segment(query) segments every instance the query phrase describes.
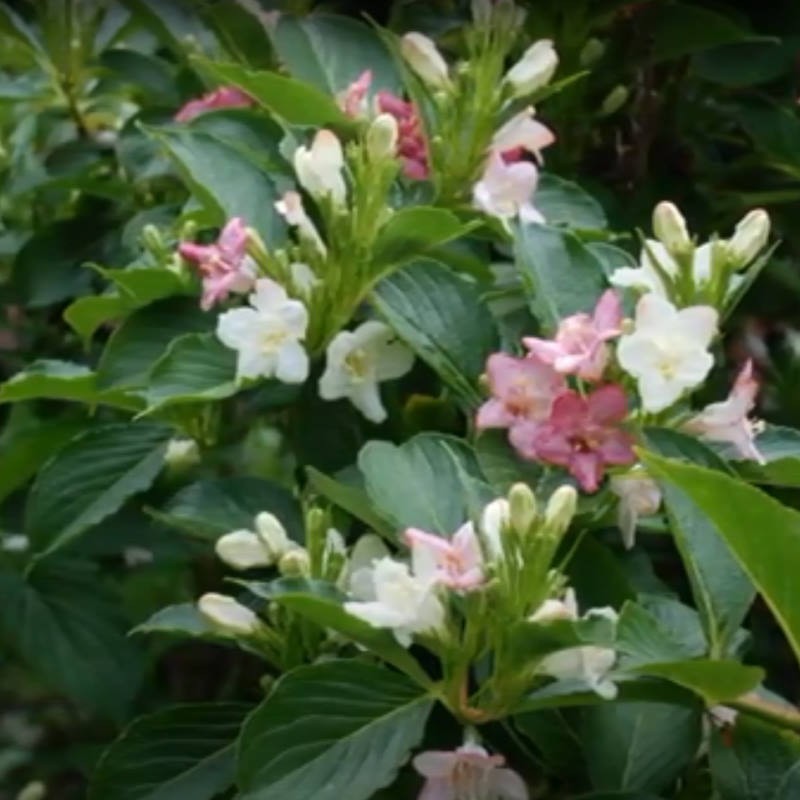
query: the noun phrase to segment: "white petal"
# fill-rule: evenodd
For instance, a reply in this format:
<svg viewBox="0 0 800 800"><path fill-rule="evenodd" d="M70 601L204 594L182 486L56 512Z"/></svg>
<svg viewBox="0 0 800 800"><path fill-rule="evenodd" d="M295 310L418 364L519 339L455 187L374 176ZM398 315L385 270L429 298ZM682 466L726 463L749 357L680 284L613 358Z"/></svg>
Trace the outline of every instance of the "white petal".
<svg viewBox="0 0 800 800"><path fill-rule="evenodd" d="M348 396L351 388L351 382L348 375L344 369L340 366L333 363L329 359L326 365L326 369L320 378L318 386L319 395L323 400L332 401Z"/></svg>
<svg viewBox="0 0 800 800"><path fill-rule="evenodd" d="M263 278L256 281L255 286L255 291L250 295L249 300L250 304L256 309L261 312L272 312L277 311L287 302L288 298L285 290L281 285L270 279Z"/></svg>
<svg viewBox="0 0 800 800"><path fill-rule="evenodd" d="M693 388L704 381L713 366L713 358L706 350L693 350L686 353L677 365L676 374L676 380L680 380L686 388Z"/></svg>
<svg viewBox="0 0 800 800"><path fill-rule="evenodd" d="M305 337L308 324L308 312L305 305L301 302L297 300L286 300L284 304L276 311L284 323L286 330L293 338L302 339Z"/></svg>
<svg viewBox="0 0 800 800"><path fill-rule="evenodd" d="M254 379L261 377L269 378L274 375L276 367L276 354L265 352L258 348L248 347L240 350L237 362L237 379L243 378Z"/></svg>
<svg viewBox="0 0 800 800"><path fill-rule="evenodd" d="M392 340L385 340L375 344L375 373L377 381L393 380L401 377L410 371L414 362L414 354L405 344L390 333Z"/></svg>
<svg viewBox="0 0 800 800"><path fill-rule="evenodd" d="M649 412L656 413L664 410L675 403L684 392L685 387L681 382L667 379L658 371L651 371L640 376L638 383L638 387L644 409Z"/></svg>
<svg viewBox="0 0 800 800"><path fill-rule="evenodd" d="M369 420L377 424L383 422L387 417L387 413L381 401L377 382L364 380L357 385L351 387L349 394L350 399L354 406Z"/></svg>
<svg viewBox="0 0 800 800"><path fill-rule="evenodd" d="M300 343L296 341L288 341L282 345L277 354L277 362L275 370L275 375L280 381L291 384L304 382L308 376L309 368L309 361L307 353Z"/></svg>
<svg viewBox="0 0 800 800"><path fill-rule="evenodd" d="M678 312L676 323L681 334L690 339L696 347L704 348L708 347L717 331L718 315L717 311L710 306L695 306L685 308Z"/></svg>
<svg viewBox="0 0 800 800"><path fill-rule="evenodd" d="M237 308L222 313L217 320L216 336L226 346L232 349L239 349L252 343L258 338L260 331L259 317L256 311L250 308Z"/></svg>
<svg viewBox="0 0 800 800"><path fill-rule="evenodd" d="M681 329L677 327L678 313L674 305L667 299L657 294L647 294L638 300L636 307L635 322L636 333L649 334L664 333L672 335Z"/></svg>
<svg viewBox="0 0 800 800"><path fill-rule="evenodd" d="M610 277L610 282L615 286L622 288L633 288L642 291L650 291L665 295L665 290L660 280L650 272L642 268L622 267L615 270Z"/></svg>
<svg viewBox="0 0 800 800"><path fill-rule="evenodd" d="M377 601L372 602L344 602L344 608L346 612L360 619L377 628L391 628L405 623L405 615L397 610Z"/></svg>
<svg viewBox="0 0 800 800"><path fill-rule="evenodd" d="M621 337L617 351L617 357L620 364L625 371L634 376L640 376L655 370L661 357L661 351L656 342L645 336L636 333Z"/></svg>

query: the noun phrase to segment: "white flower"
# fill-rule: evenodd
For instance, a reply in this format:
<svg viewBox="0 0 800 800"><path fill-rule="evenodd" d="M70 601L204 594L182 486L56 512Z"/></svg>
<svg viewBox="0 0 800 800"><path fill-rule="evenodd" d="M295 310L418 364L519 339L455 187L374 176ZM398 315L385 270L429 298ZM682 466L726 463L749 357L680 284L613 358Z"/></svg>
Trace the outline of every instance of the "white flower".
<svg viewBox="0 0 800 800"><path fill-rule="evenodd" d="M512 117L495 132L490 149L503 153L521 148L533 154L540 163L542 161L541 150L555 142L555 135L546 126L534 119L535 111L533 107L528 107Z"/></svg>
<svg viewBox="0 0 800 800"><path fill-rule="evenodd" d="M642 296L637 305L634 332L620 337L617 353L618 360L623 369L637 379L639 391L644 409L649 412L660 412L675 403L685 391L696 387L705 379L713 364L713 359L708 350L717 328L718 314L711 306L695 306L678 310L666 299L653 293Z"/></svg>
<svg viewBox="0 0 800 800"><path fill-rule="evenodd" d="M616 661L616 654L613 649L591 645L587 645L558 651L547 656L538 664L537 671L560 680L580 680L585 682L603 699L613 699L617 694L617 686L606 677ZM533 622L544 624L560 620L579 620L576 598L573 589L568 589L563 600L550 599L545 601L529 619ZM616 623L617 615L613 609L605 607L589 610L583 617L602 616Z"/></svg>
<svg viewBox="0 0 800 800"><path fill-rule="evenodd" d="M636 529L639 517L653 515L658 511L662 500L662 494L656 482L651 479L643 469L636 469L628 473L612 476L610 482L610 489L619 499L617 519L622 536L623 543L628 550L634 545Z"/></svg>
<svg viewBox="0 0 800 800"><path fill-rule="evenodd" d="M217 336L224 345L238 352L237 367L237 379L265 377L274 377L285 383L302 383L308 375L309 360L305 350L300 342L305 336L308 320L308 313L303 303L297 300L289 299L284 289L272 280L264 278L256 281L255 292L249 296L250 307L232 309L220 315L217 325Z"/></svg>
<svg viewBox="0 0 800 800"><path fill-rule="evenodd" d="M289 225L297 228L301 239L311 244L324 259L327 255L327 249L319 233L311 220L306 213L303 205L301 196L295 191L289 191L284 194L281 200L275 202L275 208L284 218Z"/></svg>
<svg viewBox="0 0 800 800"><path fill-rule="evenodd" d="M503 543L503 530L510 525L510 504L506 498L497 498L484 507L480 522L480 530L483 535L483 540L487 548L489 560L499 560L504 556Z"/></svg>
<svg viewBox="0 0 800 800"><path fill-rule="evenodd" d="M344 604L345 611L375 627L391 629L398 642L405 647L410 646L414 634L423 633L434 634L443 628L445 621L445 610L436 593L434 580L430 576L421 577L410 573L408 565L389 558L381 558L374 565L370 573L371 583L370 592L376 599L364 602L350 601Z"/></svg>
<svg viewBox="0 0 800 800"><path fill-rule="evenodd" d="M411 32L404 35L401 40L400 45L402 55L408 64L424 83L435 89L447 88L450 84L447 64L435 44L429 37L417 32Z"/></svg>
<svg viewBox="0 0 800 800"><path fill-rule="evenodd" d="M356 599L366 601L375 599L372 572L375 562L383 558L389 557L389 551L381 538L375 534L366 534L359 538L353 548L345 570L342 577L342 581L347 592Z"/></svg>
<svg viewBox="0 0 800 800"><path fill-rule="evenodd" d="M550 82L558 64L558 57L551 40L538 40L528 48L520 59L506 74L504 81L511 89L515 97L522 97L528 95L545 86Z"/></svg>
<svg viewBox="0 0 800 800"><path fill-rule="evenodd" d="M198 611L214 626L229 634L252 635L260 629L261 624L254 612L236 601L231 597L215 593L207 593L198 598Z"/></svg>
<svg viewBox="0 0 800 800"><path fill-rule="evenodd" d="M734 263L737 268L742 268L748 265L766 245L769 237L770 229L770 217L764 209L756 209L751 211L737 224L733 235L727 244L729 260Z"/></svg>
<svg viewBox="0 0 800 800"><path fill-rule="evenodd" d="M670 253L685 253L692 249L692 241L689 235L685 219L679 210L673 203L663 201L657 204L653 212L653 230L656 236Z"/></svg>
<svg viewBox="0 0 800 800"><path fill-rule="evenodd" d="M333 132L324 129L317 132L310 149L304 146L298 147L294 155L294 166L298 179L305 190L316 199L330 198L334 205L339 206L345 204L347 191L343 175L344 159L340 141Z"/></svg>
<svg viewBox="0 0 800 800"><path fill-rule="evenodd" d="M353 331L343 331L336 335L327 348L326 368L319 382L319 396L325 400L334 400L346 397L368 419L378 424L388 416L381 402L378 386L379 382L399 378L411 369L414 358L413 354L403 343L398 340L390 328L381 322L366 321Z"/></svg>
<svg viewBox="0 0 800 800"><path fill-rule="evenodd" d="M531 202L538 182L538 171L534 163L523 161L507 164L497 150L490 154L482 179L473 188L473 205L488 215L507 220L518 216L524 222L544 223L544 218Z"/></svg>

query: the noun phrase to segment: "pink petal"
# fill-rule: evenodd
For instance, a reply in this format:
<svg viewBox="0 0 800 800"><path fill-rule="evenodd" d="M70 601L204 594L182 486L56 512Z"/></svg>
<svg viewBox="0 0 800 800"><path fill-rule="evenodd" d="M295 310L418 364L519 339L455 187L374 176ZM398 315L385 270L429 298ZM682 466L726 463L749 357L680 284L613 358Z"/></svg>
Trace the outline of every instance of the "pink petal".
<svg viewBox="0 0 800 800"><path fill-rule="evenodd" d="M635 453L633 449L634 441L633 437L624 431L619 430L615 431L611 431L607 437L597 449L606 464L621 465L632 463L635 459Z"/></svg>
<svg viewBox="0 0 800 800"><path fill-rule="evenodd" d="M593 492L597 490L601 481L603 476L604 466L601 457L597 452L572 452L568 466L569 470L586 492Z"/></svg>
<svg viewBox="0 0 800 800"><path fill-rule="evenodd" d="M450 780L441 778L434 778L426 781L417 800L458 800L456 789Z"/></svg>
<svg viewBox="0 0 800 800"><path fill-rule="evenodd" d="M502 401L497 399L490 399L481 406L476 417L476 429L481 430L489 428L504 428L508 427L513 423L515 419L514 415L509 412Z"/></svg>
<svg viewBox="0 0 800 800"><path fill-rule="evenodd" d="M536 460L539 458L537 450L537 438L540 425L536 423L528 421L523 421L512 425L509 431L509 440L512 445L522 457L531 460Z"/></svg>
<svg viewBox="0 0 800 800"><path fill-rule="evenodd" d="M190 242L183 242L179 244L178 250L181 256L187 260L192 261L198 264L211 259L218 254L218 248L214 245L203 245Z"/></svg>
<svg viewBox="0 0 800 800"><path fill-rule="evenodd" d="M514 770L504 768L494 770L490 779L490 786L494 793L502 800L529 800L529 794L525 784L522 779Z"/></svg>
<svg viewBox="0 0 800 800"><path fill-rule="evenodd" d="M451 543L442 537L437 535L413 528L407 528L403 535L405 542L411 547L425 547L433 551L438 555L443 556L449 556L453 549Z"/></svg>
<svg viewBox="0 0 800 800"><path fill-rule="evenodd" d="M415 756L412 761L412 765L417 772L424 777L429 778L448 778L458 763L458 754L452 751L426 751Z"/></svg>
<svg viewBox="0 0 800 800"><path fill-rule="evenodd" d="M217 243L225 258L233 262L239 262L245 255L248 236L245 224L242 218L238 217L229 219L218 237Z"/></svg>
<svg viewBox="0 0 800 800"><path fill-rule="evenodd" d="M405 158L403 160L403 172L405 176L413 180L426 180L429 176L429 170L426 164L418 160Z"/></svg>
<svg viewBox="0 0 800 800"><path fill-rule="evenodd" d="M606 339L619 334L623 316L622 302L619 294L613 288L605 291L598 301L593 314L593 321L598 334Z"/></svg>
<svg viewBox="0 0 800 800"><path fill-rule="evenodd" d="M529 353L537 358L544 363L549 364L553 364L556 359L564 353L564 348L555 341L533 337L525 337L521 340Z"/></svg>
<svg viewBox="0 0 800 800"><path fill-rule="evenodd" d="M589 407L586 400L577 393L571 390L566 390L556 397L551 412L551 421L552 425L562 431L571 433L581 429L587 421Z"/></svg>
<svg viewBox="0 0 800 800"><path fill-rule="evenodd" d="M523 446L527 447L529 458L537 459L564 466L568 465L573 452L573 448L564 432L552 422L534 427L530 430L520 431L523 426L516 426L510 430L510 439L513 445L524 454Z"/></svg>
<svg viewBox="0 0 800 800"><path fill-rule="evenodd" d="M592 419L603 425L608 425L619 422L626 417L628 412L627 403L627 398L623 389L618 384L608 384L593 391L587 399L588 412Z"/></svg>

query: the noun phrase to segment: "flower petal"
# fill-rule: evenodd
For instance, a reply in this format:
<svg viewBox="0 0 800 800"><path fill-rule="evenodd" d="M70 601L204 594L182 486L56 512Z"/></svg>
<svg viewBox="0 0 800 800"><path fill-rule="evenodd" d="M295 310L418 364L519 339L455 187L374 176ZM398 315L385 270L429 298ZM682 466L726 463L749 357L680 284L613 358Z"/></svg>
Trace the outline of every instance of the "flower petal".
<svg viewBox="0 0 800 800"><path fill-rule="evenodd" d="M308 376L309 368L309 361L308 356L304 348L298 341L291 340L284 343L277 352L277 362L275 370L275 377L284 383L295 384L303 383Z"/></svg>

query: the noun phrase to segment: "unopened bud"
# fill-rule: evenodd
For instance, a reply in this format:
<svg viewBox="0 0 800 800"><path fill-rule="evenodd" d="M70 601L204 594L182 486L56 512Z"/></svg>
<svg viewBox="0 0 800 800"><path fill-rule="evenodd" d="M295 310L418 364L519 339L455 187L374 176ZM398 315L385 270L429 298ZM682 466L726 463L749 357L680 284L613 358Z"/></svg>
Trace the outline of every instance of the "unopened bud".
<svg viewBox="0 0 800 800"><path fill-rule="evenodd" d="M516 483L510 489L508 495L510 520L511 524L517 532L523 535L529 532L536 520L538 510L535 496L529 487L523 483Z"/></svg>
<svg viewBox="0 0 800 800"><path fill-rule="evenodd" d="M687 229L686 221L680 211L673 203L662 201L654 209L652 222L655 235L671 254L685 254L692 250L693 245Z"/></svg>
<svg viewBox="0 0 800 800"><path fill-rule="evenodd" d="M248 530L236 530L221 536L215 544L215 552L222 561L235 569L242 570L271 565L274 559L270 550L258 535Z"/></svg>
<svg viewBox="0 0 800 800"><path fill-rule="evenodd" d="M733 235L727 245L729 260L738 268L742 268L748 265L766 245L769 237L770 229L770 217L764 209L756 209L751 211L737 224Z"/></svg>
<svg viewBox="0 0 800 800"><path fill-rule="evenodd" d="M524 97L546 86L552 78L558 65L558 57L551 40L539 40L529 47L518 62L509 70L505 77L504 81L511 89L514 97Z"/></svg>
<svg viewBox="0 0 800 800"><path fill-rule="evenodd" d="M289 538L285 529L279 520L272 514L268 512L260 512L255 519L255 525L257 534L273 561L278 561L285 553L296 545Z"/></svg>
<svg viewBox="0 0 800 800"><path fill-rule="evenodd" d="M366 146L368 155L371 161L375 162L396 157L398 138L398 123L394 116L385 112L378 115L370 125L366 134Z"/></svg>
<svg viewBox="0 0 800 800"><path fill-rule="evenodd" d="M286 577L307 577L310 573L310 558L308 552L303 548L298 546L285 553L280 560L278 565L280 573Z"/></svg>
<svg viewBox="0 0 800 800"><path fill-rule="evenodd" d="M207 593L198 598L198 609L204 618L213 626L226 633L247 636L255 634L261 626L259 619L253 611L239 603L231 597L215 593Z"/></svg>
<svg viewBox="0 0 800 800"><path fill-rule="evenodd" d="M545 512L545 526L548 532L560 537L568 528L576 512L578 495L574 487L567 485L562 485L552 493L547 504Z"/></svg>
<svg viewBox="0 0 800 800"><path fill-rule="evenodd" d="M17 800L43 800L46 796L46 792L47 792L45 784L40 781L34 781L27 784L17 795Z"/></svg>
<svg viewBox="0 0 800 800"><path fill-rule="evenodd" d="M620 109L627 101L629 96L629 92L628 88L622 85L616 85L608 94L602 103L599 112L601 116L610 116Z"/></svg>
<svg viewBox="0 0 800 800"><path fill-rule="evenodd" d="M494 26L498 31L503 31L515 34L524 23L526 15L526 11L515 4L514 0L495 0L492 15Z"/></svg>
<svg viewBox="0 0 800 800"><path fill-rule="evenodd" d="M444 89L450 87L450 82L447 64L433 41L422 33L412 32L406 34L402 37L400 47L403 58L424 83L433 89Z"/></svg>
<svg viewBox="0 0 800 800"><path fill-rule="evenodd" d="M600 59L604 55L606 48L605 44L597 38L590 38L583 47L579 55L579 62L582 67L589 67Z"/></svg>
<svg viewBox="0 0 800 800"><path fill-rule="evenodd" d="M146 249L155 254L159 254L165 252L165 243L158 228L152 224L147 224L142 228L141 235L141 240Z"/></svg>
<svg viewBox="0 0 800 800"><path fill-rule="evenodd" d="M199 463L201 461L199 448L196 441L189 439L173 439L169 441L164 457L166 465L172 470L181 471Z"/></svg>
<svg viewBox="0 0 800 800"><path fill-rule="evenodd" d="M487 27L490 23L492 18L493 0L472 0L471 5L471 14L473 22L476 27Z"/></svg>
<svg viewBox="0 0 800 800"><path fill-rule="evenodd" d="M347 189L343 174L344 156L340 140L331 130L322 129L317 132L310 148L302 145L295 150L293 162L298 180L304 189L316 199L329 198L336 207L341 206L346 202Z"/></svg>
<svg viewBox="0 0 800 800"><path fill-rule="evenodd" d="M510 523L510 504L506 498L498 498L487 505L484 509L481 516L480 527L487 548L492 559L500 559L503 555L503 533Z"/></svg>

